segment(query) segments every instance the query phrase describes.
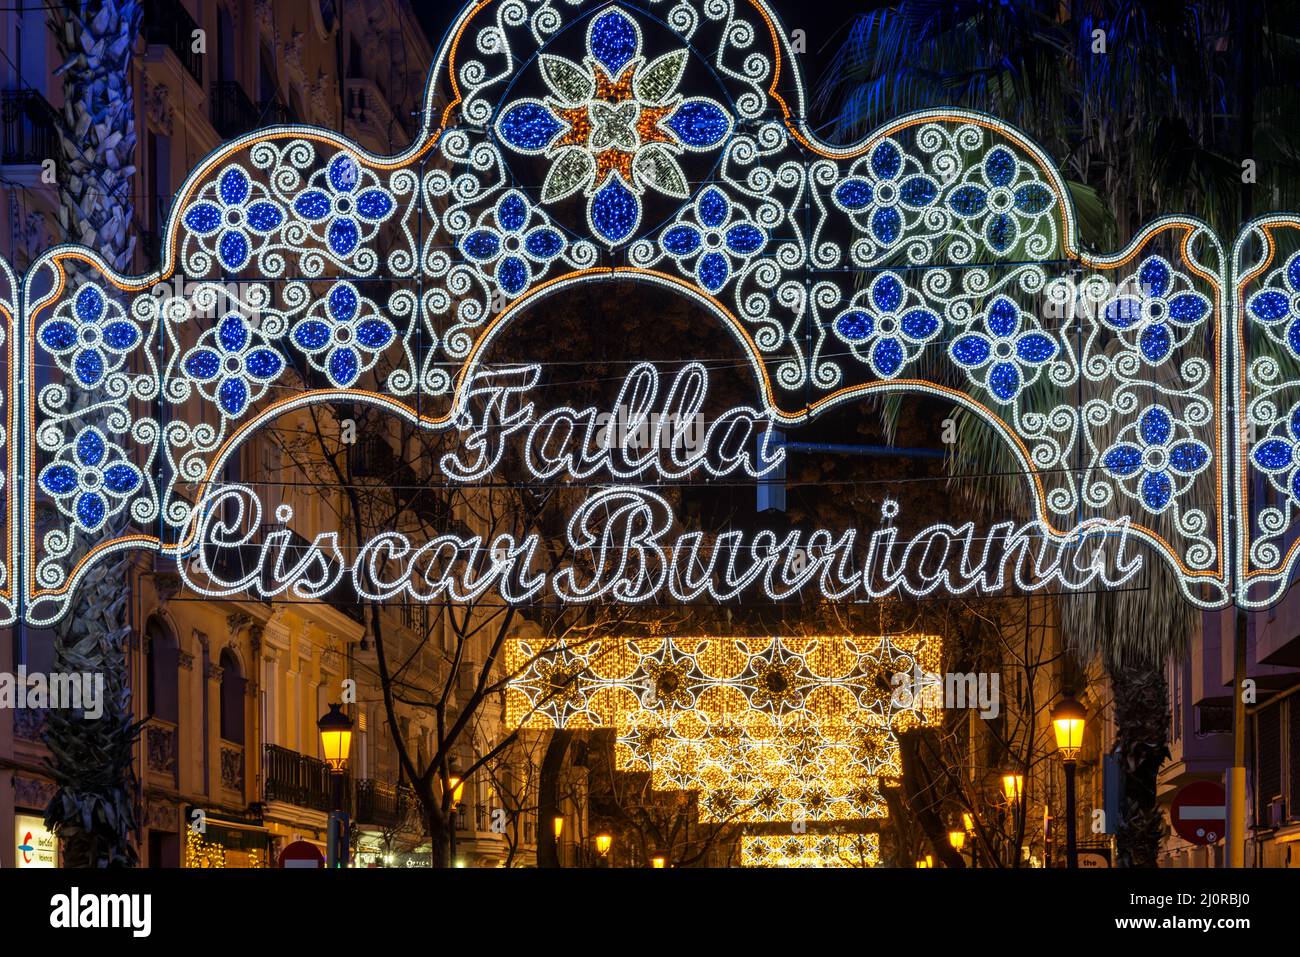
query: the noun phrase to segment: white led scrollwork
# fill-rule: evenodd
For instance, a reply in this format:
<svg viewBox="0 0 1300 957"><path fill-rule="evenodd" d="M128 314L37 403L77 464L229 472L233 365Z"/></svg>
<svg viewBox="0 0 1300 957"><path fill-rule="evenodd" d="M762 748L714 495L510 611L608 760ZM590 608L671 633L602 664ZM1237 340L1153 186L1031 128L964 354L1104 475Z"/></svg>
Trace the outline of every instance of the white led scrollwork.
<svg viewBox="0 0 1300 957"><path fill-rule="evenodd" d="M923 393L961 405L988 425L1013 452L1037 527L1062 542L1088 520L1122 521L1163 560L1191 602L1217 608L1232 599L1225 513L1242 473L1230 475L1234 455L1279 493L1288 476L1276 444L1259 460L1230 443L1237 310L1284 357L1289 334L1272 295L1252 314L1245 303L1268 288L1292 296L1283 255L1247 278L1237 307L1222 245L1200 222L1179 216L1159 219L1113 257L1084 253L1066 184L1042 149L995 118L963 110L931 110L897 118L850 147L825 145L806 127L807 97L783 27L763 0L496 1L468 5L432 64L420 131L402 154L376 156L329 130L299 124L238 136L204 159L178 191L154 273L120 276L87 250L64 245L41 255L23 278L21 351L10 371L43 370L6 397L24 443L21 504L4 576L23 553L20 591L33 623L57 619L80 575L111 550L142 547L179 555L218 460L275 413L325 399L374 402L426 428L450 428L496 338L534 303L577 285L636 280L684 295L729 333L753 372L757 408L785 430L862 396ZM1264 506L1247 548L1253 576L1281 578L1290 505ZM1281 440L1293 398L1273 408L1261 394L1288 381L1289 371L1249 364L1260 402L1252 421ZM88 407L105 445L99 465L77 453Z"/></svg>

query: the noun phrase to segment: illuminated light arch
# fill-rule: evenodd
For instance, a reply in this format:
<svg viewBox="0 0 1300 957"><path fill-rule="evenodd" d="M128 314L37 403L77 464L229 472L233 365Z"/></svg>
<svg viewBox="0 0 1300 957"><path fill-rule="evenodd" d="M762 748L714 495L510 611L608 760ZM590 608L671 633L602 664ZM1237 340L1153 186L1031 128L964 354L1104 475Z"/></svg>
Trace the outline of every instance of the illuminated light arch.
<svg viewBox="0 0 1300 957"><path fill-rule="evenodd" d="M648 773L654 790L697 792L701 821L746 823L799 820L828 821L880 819L888 816L880 782L897 780L903 774L897 735L912 728L937 725L943 720L942 639L931 635L824 635L793 637L603 637L571 646L542 639L511 639L504 647L505 671L512 676L506 687L505 720L512 727L539 730L614 730L617 770Z"/></svg>
<svg viewBox="0 0 1300 957"><path fill-rule="evenodd" d="M1274 344L1290 349L1282 318L1251 318L1250 303L1267 288L1294 300L1287 264L1271 263L1275 237L1297 229L1288 216L1256 221L1236 241L1267 247L1259 267L1231 273L1222 243L1194 218L1168 217L1151 224L1114 257L1082 252L1071 196L1050 158L1027 137L986 114L929 109L893 120L850 147L824 145L806 126L807 96L785 32L765 2L485 0L468 6L438 51L426 88L420 132L394 157L373 155L327 129L295 125L254 132L221 145L185 179L163 233L162 262L147 276L121 276L83 247L59 246L39 257L7 300L0 290L0 321L18 317L7 395L7 491L15 501L0 584L0 616L47 624L63 613L70 591L90 564L120 549L145 547L176 555L191 515L173 486L207 476L220 449L278 400L273 388L291 353L333 380L301 401L370 397L402 415L417 395L455 404L480 352L525 304L572 283L627 278L670 286L698 299L745 347L769 414L790 425L872 392L926 392L963 405L999 432L1017 456L1049 535L1096 515L1123 516L1174 572L1188 600L1206 607L1273 602L1295 569L1297 550L1274 551L1294 512L1279 448L1234 440L1238 404L1253 401L1259 425L1281 435L1289 409L1258 398L1300 377L1284 364L1271 382L1250 382L1247 322L1275 331ZM227 386L209 357L192 360L198 336L215 343L222 317L193 314L231 279L239 308L254 308L266 323L254 330L268 353L240 352L242 385ZM140 466L139 483L118 469L118 498L83 496L76 445L72 399L87 399L110 428L108 453ZM359 328L354 307L379 315L392 335L369 329L375 355L342 357L309 321ZM1226 514L1248 515L1256 472L1282 496L1229 549ZM112 520L123 530L83 555L73 531ZM185 430L171 415L203 399L213 419ZM342 281L357 295L340 318L330 291ZM93 346L79 336L104 333L106 309L127 321ZM545 163L541 182L516 182L523 161ZM699 162L706 181L683 189L683 166ZM197 289L155 298L154 286L181 280ZM1066 319L1038 315L1045 303L1086 312ZM396 371L380 383L363 378L381 358ZM162 421L140 411L148 402L163 408ZM692 71L709 75L707 88L692 87ZM38 504L55 518L36 529ZM1093 400L1075 401L1085 378Z"/></svg>

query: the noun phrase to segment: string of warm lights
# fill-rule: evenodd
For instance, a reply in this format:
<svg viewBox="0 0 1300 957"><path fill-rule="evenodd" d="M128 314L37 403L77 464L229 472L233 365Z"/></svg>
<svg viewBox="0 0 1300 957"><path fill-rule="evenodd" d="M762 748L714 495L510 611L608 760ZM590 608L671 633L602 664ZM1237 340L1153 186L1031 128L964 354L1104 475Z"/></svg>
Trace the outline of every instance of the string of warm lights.
<svg viewBox="0 0 1300 957"><path fill-rule="evenodd" d="M746 835L741 838L741 867L821 868L876 867L879 862L879 837L875 834L803 834L799 835Z"/></svg>

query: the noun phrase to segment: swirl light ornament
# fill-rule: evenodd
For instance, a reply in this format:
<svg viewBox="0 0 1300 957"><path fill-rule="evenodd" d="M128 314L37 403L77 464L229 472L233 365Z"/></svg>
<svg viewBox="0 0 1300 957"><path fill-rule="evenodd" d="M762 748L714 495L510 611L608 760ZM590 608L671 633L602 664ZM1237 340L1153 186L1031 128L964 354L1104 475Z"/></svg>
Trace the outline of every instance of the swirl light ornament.
<svg viewBox="0 0 1300 957"><path fill-rule="evenodd" d="M47 625L61 616L86 569L123 548L183 555L194 510L224 457L260 425L298 405L329 401L375 403L427 429L449 429L492 342L536 301L578 285L638 281L684 295L731 334L748 363L760 405L780 428L796 428L829 409L873 395L927 394L962 406L988 424L1012 452L1043 534L1065 540L1081 520L1125 517L1197 606L1268 605L1284 591L1300 554L1288 539L1296 509L1279 445L1255 454L1256 441L1284 440L1300 374L1300 269L1292 268L1297 220L1282 215L1253 222L1230 244L1188 216L1161 217L1113 256L1084 252L1069 191L1049 157L1022 134L991 116L953 109L902 115L850 147L825 145L807 128L808 97L785 31L765 0L478 0L466 6L432 64L419 134L400 155L376 156L328 129L290 124L224 142L186 177L162 233L162 261L146 276L119 275L89 249L62 245L41 254L22 277L0 268L0 323L8 380L3 398L4 555L0 557L0 617ZM90 544L74 496L39 481L54 462L73 463L84 409L92 408L109 458L133 464L141 478ZM1129 467L1148 408L1164 408L1172 425L1167 466ZM1240 518L1240 539L1229 543L1229 513Z"/></svg>

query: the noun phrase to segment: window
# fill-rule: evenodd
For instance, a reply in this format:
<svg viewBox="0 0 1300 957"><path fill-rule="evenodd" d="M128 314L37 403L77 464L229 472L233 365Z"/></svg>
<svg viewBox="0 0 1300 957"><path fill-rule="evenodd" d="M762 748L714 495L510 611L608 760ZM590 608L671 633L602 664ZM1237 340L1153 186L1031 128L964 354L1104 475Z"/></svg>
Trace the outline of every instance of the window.
<svg viewBox="0 0 1300 957"><path fill-rule="evenodd" d="M178 724L179 719L178 682L179 648L175 638L164 624L156 618L151 618L146 628L147 648L147 707L149 716Z"/></svg>
<svg viewBox="0 0 1300 957"><path fill-rule="evenodd" d="M238 78L237 73L235 56L236 46L233 19L225 6L218 6L218 34L217 53L218 79L222 81L233 81Z"/></svg>
<svg viewBox="0 0 1300 957"><path fill-rule="evenodd" d="M222 671L220 694L220 737L231 743L243 745L245 736L244 721L244 698L246 682L237 659L229 648L221 653L220 664Z"/></svg>
<svg viewBox="0 0 1300 957"><path fill-rule="evenodd" d="M264 106L275 101L279 95L279 87L274 62L274 54L265 44L260 48L259 69L259 85L258 94L260 104Z"/></svg>
<svg viewBox="0 0 1300 957"><path fill-rule="evenodd" d="M161 234L169 210L172 197L170 177L170 166L171 146L170 137L149 131L147 139L149 166L149 199L154 213L151 225L155 233Z"/></svg>
<svg viewBox="0 0 1300 957"><path fill-rule="evenodd" d="M43 629L34 629L18 623L15 627L15 639L13 647L15 672L18 666L25 666L28 673L41 673L48 674L54 670L54 632Z"/></svg>
<svg viewBox="0 0 1300 957"><path fill-rule="evenodd" d="M1256 716L1256 757L1258 809L1257 823L1268 826L1270 822L1269 805L1282 795L1282 738L1281 705L1264 707Z"/></svg>

